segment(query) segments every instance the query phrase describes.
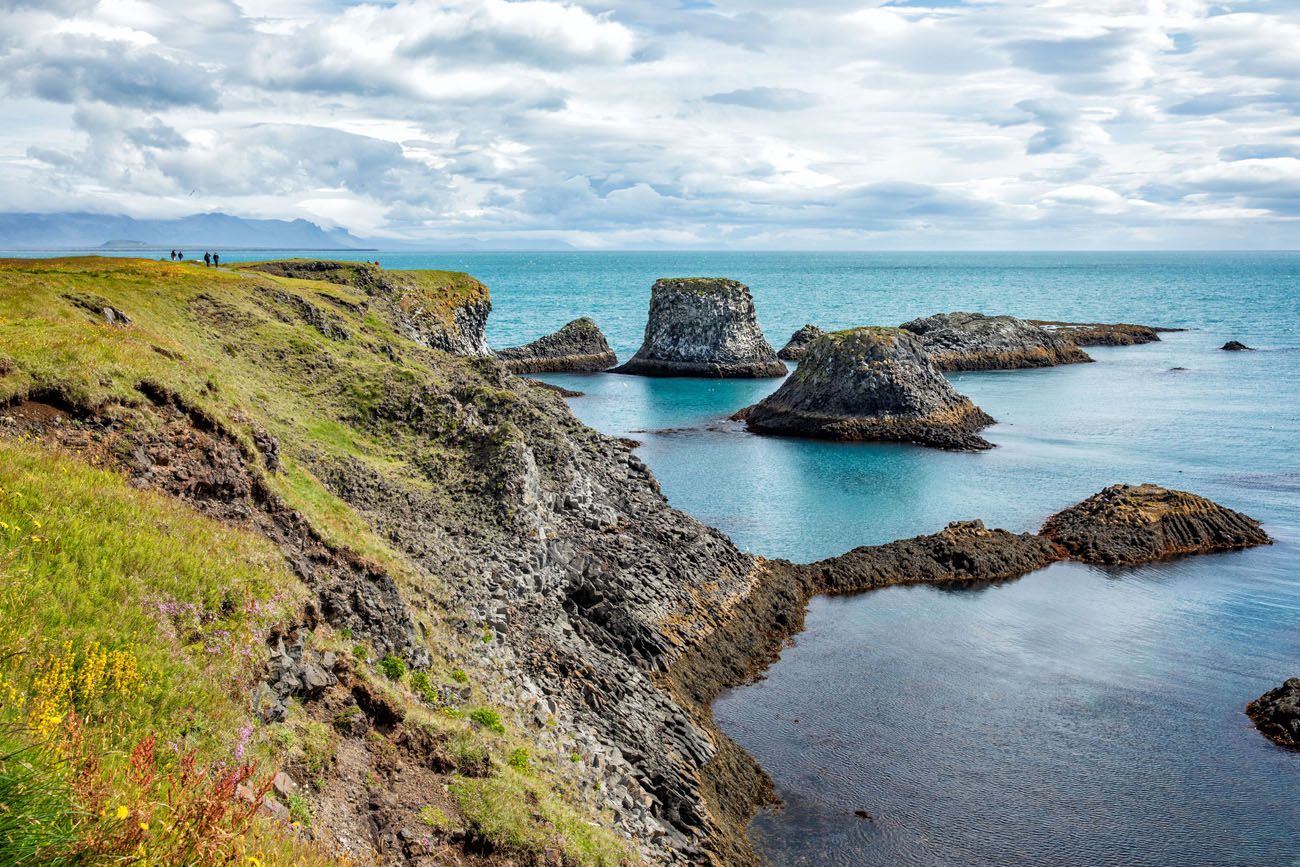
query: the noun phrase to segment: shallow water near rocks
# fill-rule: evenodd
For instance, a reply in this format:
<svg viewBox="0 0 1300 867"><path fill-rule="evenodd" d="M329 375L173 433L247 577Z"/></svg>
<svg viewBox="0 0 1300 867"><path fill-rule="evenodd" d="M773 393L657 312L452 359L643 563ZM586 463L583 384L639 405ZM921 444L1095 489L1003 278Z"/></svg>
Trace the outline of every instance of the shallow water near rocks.
<svg viewBox="0 0 1300 867"><path fill-rule="evenodd" d="M757 846L777 864L1300 864L1300 753L1282 751L1257 734L1241 710L1247 702L1300 670L1300 253L1075 254L431 253L378 256L386 267L467 269L490 285L495 300L488 340L497 347L527 342L583 314L594 317L623 359L639 346L652 281L662 276L719 274L750 284L767 337L777 348L805 321L829 328L898 322L941 311L969 310L1053 319L1124 321L1193 328L1148 346L1088 349L1098 363L1032 371L953 375L955 385L1001 422L984 433L998 448L981 454L954 454L908 446L845 444L751 436L723 419L773 390L779 381L658 380L612 375L541 377L587 393L569 403L581 419L606 433L634 437L671 503L724 530L748 551L805 560L940 529L950 520L978 517L1011 530L1035 530L1048 515L1115 482L1150 482L1193 491L1262 519L1277 545L1112 572L1062 563L1017 581L978 589L892 588L852 598L814 599L805 630L760 683L725 694L715 706L719 723L768 768L786 805L754 820ZM1239 339L1258 352L1220 352L1227 339ZM291 252L223 253L227 262Z"/></svg>

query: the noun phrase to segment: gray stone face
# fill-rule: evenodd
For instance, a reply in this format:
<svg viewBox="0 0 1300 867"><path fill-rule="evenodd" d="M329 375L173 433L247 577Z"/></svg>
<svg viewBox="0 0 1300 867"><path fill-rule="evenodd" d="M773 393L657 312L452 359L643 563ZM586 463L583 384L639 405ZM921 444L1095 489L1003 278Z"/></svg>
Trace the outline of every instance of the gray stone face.
<svg viewBox="0 0 1300 867"><path fill-rule="evenodd" d="M902 328L916 335L935 366L944 371L1013 369L1042 367L1093 361L1090 357L1064 336L1026 321L1007 316L988 316L980 313L952 312L918 319L902 324Z"/></svg>
<svg viewBox="0 0 1300 867"><path fill-rule="evenodd" d="M806 354L808 345L817 337L825 333L821 328L811 324L806 324L795 332L786 344L777 354L782 360L793 361L801 360Z"/></svg>
<svg viewBox="0 0 1300 867"><path fill-rule="evenodd" d="M749 288L736 281L723 278L674 278L658 280L653 287L648 321L642 346L632 358L613 372L654 376L687 376L731 378L781 377L787 370L761 332Z"/></svg>
<svg viewBox="0 0 1300 867"><path fill-rule="evenodd" d="M990 444L975 432L994 421L964 396L957 393L931 362L923 346L910 332L889 328L861 328L826 334L813 341L796 371L772 395L742 413L751 431L790 434L842 440L877 440L910 442L962 450L990 448Z"/></svg>
<svg viewBox="0 0 1300 867"><path fill-rule="evenodd" d="M514 373L566 372L597 372L605 370L617 364L617 358L596 323L588 317L582 317L569 323L558 331L522 346L503 349L497 353L498 358Z"/></svg>

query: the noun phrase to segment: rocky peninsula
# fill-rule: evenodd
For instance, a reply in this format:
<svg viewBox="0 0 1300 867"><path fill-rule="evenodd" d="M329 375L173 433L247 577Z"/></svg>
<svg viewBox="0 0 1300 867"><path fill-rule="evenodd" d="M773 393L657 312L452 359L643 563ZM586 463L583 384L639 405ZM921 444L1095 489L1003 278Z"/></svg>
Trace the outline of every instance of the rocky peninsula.
<svg viewBox="0 0 1300 867"><path fill-rule="evenodd" d="M631 359L612 372L650 376L678 376L724 378L755 378L783 376L787 370L761 332L750 290L744 284L726 278L674 278L658 280L652 287L648 321L642 346Z"/></svg>
<svg viewBox="0 0 1300 867"><path fill-rule="evenodd" d="M952 312L911 320L900 327L916 335L937 368L942 371L998 370L1042 367L1093 361L1075 343L1053 332L1026 321L1007 316L990 316L979 313Z"/></svg>
<svg viewBox="0 0 1300 867"><path fill-rule="evenodd" d="M865 327L825 334L813 340L795 372L771 396L738 414L753 432L796 435L839 440L869 440L907 442L958 450L990 449L993 445L976 433L994 420L953 388L933 364L923 346L912 333L896 328Z"/></svg>
<svg viewBox="0 0 1300 867"><path fill-rule="evenodd" d="M1134 486L1120 484L1111 486L1082 502L1049 518L1040 532L1077 560L1104 565L1126 565L1143 563L1180 555L1233 550L1272 543L1255 519L1193 494L1148 484Z"/></svg>
<svg viewBox="0 0 1300 867"><path fill-rule="evenodd" d="M782 360L793 361L800 361L806 354L808 345L817 337L825 333L821 328L812 324L806 324L795 332L777 354Z"/></svg>
<svg viewBox="0 0 1300 867"><path fill-rule="evenodd" d="M1083 323L1052 320L1025 320L1030 324L1039 326L1079 346L1130 346L1158 342L1160 333L1179 332L1185 329L1159 327L1126 323Z"/></svg>
<svg viewBox="0 0 1300 867"><path fill-rule="evenodd" d="M568 372L587 373L604 371L617 364L617 358L596 323L588 317L582 317L568 323L558 331L527 344L498 351L497 356L510 371L517 374L551 372Z"/></svg>
<svg viewBox="0 0 1300 867"><path fill-rule="evenodd" d="M1292 749L1300 749L1300 678L1290 678L1280 686L1266 693L1248 704L1245 711L1260 732L1278 745Z"/></svg>

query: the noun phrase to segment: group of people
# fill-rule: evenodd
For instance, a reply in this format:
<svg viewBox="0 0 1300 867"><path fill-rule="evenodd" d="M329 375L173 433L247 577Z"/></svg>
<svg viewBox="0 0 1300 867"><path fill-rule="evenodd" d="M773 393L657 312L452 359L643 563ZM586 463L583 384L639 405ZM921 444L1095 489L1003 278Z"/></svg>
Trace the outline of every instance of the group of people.
<svg viewBox="0 0 1300 867"><path fill-rule="evenodd" d="M214 267L219 267L219 254L212 252L205 252L203 258L205 266ZM185 257L184 251L172 250L171 255L172 261L183 261Z"/></svg>

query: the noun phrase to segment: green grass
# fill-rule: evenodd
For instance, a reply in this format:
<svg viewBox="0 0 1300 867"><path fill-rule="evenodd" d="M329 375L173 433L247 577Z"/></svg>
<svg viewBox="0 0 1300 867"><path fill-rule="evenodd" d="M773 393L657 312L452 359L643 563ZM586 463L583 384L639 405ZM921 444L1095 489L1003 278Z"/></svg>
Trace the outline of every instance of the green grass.
<svg viewBox="0 0 1300 867"><path fill-rule="evenodd" d="M0 730L0 863L12 867L54 866L74 863L67 853L77 838L74 821L77 809L71 792L49 750L33 746L18 732Z"/></svg>

